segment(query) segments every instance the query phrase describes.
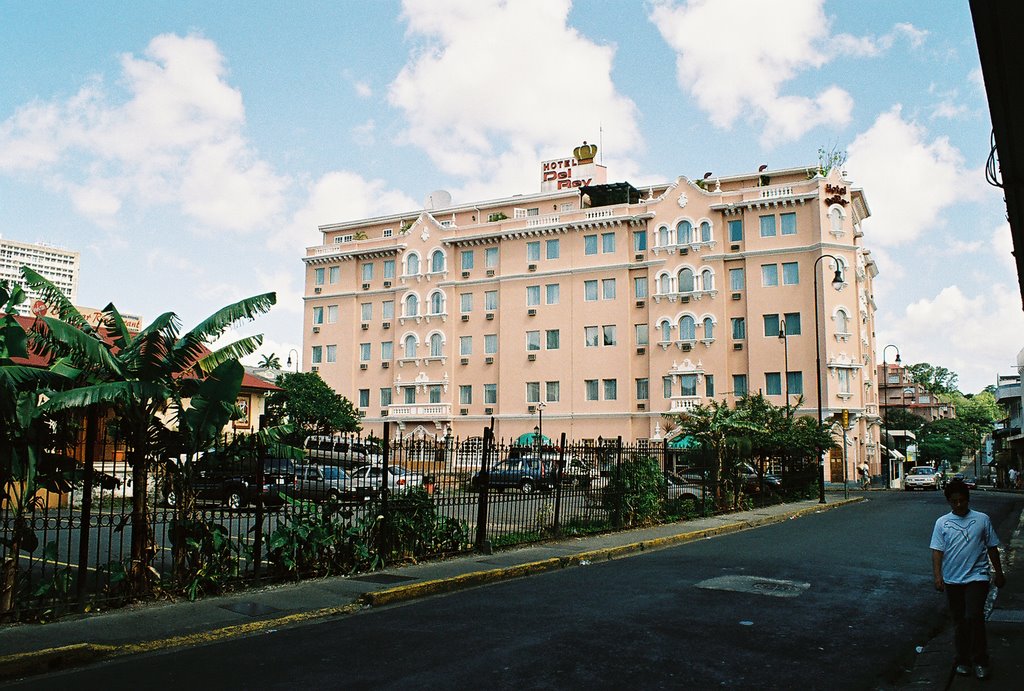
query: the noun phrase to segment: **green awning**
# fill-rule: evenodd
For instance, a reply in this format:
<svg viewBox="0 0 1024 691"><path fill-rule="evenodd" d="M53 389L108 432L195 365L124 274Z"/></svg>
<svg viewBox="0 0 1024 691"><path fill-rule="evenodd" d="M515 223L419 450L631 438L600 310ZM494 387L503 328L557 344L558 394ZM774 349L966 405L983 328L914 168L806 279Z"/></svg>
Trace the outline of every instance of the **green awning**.
<svg viewBox="0 0 1024 691"><path fill-rule="evenodd" d="M521 435L516 439L516 444L520 446L535 446L538 442L538 436L536 432L529 432ZM543 445L551 445L551 439L545 435L540 435L540 443Z"/></svg>
<svg viewBox="0 0 1024 691"><path fill-rule="evenodd" d="M683 435L685 436L675 437L667 443L668 448L678 449L697 448L700 446L700 442L695 438L689 435Z"/></svg>

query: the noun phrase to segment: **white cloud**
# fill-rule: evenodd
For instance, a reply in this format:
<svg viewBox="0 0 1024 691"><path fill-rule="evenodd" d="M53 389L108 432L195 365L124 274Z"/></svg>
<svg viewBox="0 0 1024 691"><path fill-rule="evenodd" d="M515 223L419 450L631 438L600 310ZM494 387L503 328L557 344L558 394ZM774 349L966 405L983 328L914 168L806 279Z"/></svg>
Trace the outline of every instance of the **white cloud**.
<svg viewBox="0 0 1024 691"><path fill-rule="evenodd" d="M813 98L781 95L781 86L805 70L820 68L834 51L827 46L829 22L824 13L822 0L777 0L771 3L752 3L739 0L693 0L679 7L666 1L653 4L649 16L666 42L676 53L677 78L680 88L691 93L716 127L729 129L742 117L765 124L762 143L795 140L820 123L842 125L850 121L853 102L848 93L836 86L828 87Z"/></svg>
<svg viewBox="0 0 1024 691"><path fill-rule="evenodd" d="M943 210L958 202L977 198L980 190L980 171L969 171L965 168L963 155L943 136L930 140L924 127L902 118L901 107L897 105L879 116L868 130L858 135L848 148L849 158L847 166L856 185L865 189L873 216L864 223L872 244L894 246L913 241L927 229L940 225Z"/></svg>
<svg viewBox="0 0 1024 691"><path fill-rule="evenodd" d="M1016 275L1017 271L1015 259L1013 255L1013 241L1010 227L1008 223L1002 223L992 232L992 243L991 248L997 262L1006 269L1009 275Z"/></svg>
<svg viewBox="0 0 1024 691"><path fill-rule="evenodd" d="M876 57L891 49L897 40L905 37L912 48L919 48L924 42L928 34L927 30L921 30L908 23L896 23L890 32L879 37L867 36L856 37L849 34L838 34L830 40L830 47L835 48L838 52L859 57Z"/></svg>
<svg viewBox="0 0 1024 691"><path fill-rule="evenodd" d="M971 71L968 75L968 81L976 87L980 92L985 93L985 87L983 73L980 67Z"/></svg>
<svg viewBox="0 0 1024 691"><path fill-rule="evenodd" d="M93 79L67 100L25 105L0 126L0 173L37 172L52 186L67 193L80 212L106 224L129 206L146 209L169 203L201 223L219 230L243 232L270 224L283 203L283 192L288 183L259 158L243 135L245 116L241 94L225 81L226 67L216 44L202 37L165 34L151 39L144 56L122 55L120 84L124 85L126 99L109 93L101 79Z"/></svg>
<svg viewBox="0 0 1024 691"><path fill-rule="evenodd" d="M369 84L362 82L355 82L353 85L354 90L359 97L364 99L369 98L373 95L373 91Z"/></svg>
<svg viewBox="0 0 1024 691"><path fill-rule="evenodd" d="M376 133L376 125L374 119L370 119L365 122L357 126L352 129L352 138L355 143L361 146L368 147L376 144L375 131Z"/></svg>
<svg viewBox="0 0 1024 691"><path fill-rule="evenodd" d="M567 153L583 139L598 141L601 126L617 135L617 152L635 151L641 144L635 103L618 93L610 77L615 48L592 43L567 24L570 2L563 0L408 0L403 3L403 15L415 47L408 62L389 87L389 102L407 114L405 140L425 150L439 168L448 173L485 180L502 172L497 162L507 153L534 148L542 159Z"/></svg>

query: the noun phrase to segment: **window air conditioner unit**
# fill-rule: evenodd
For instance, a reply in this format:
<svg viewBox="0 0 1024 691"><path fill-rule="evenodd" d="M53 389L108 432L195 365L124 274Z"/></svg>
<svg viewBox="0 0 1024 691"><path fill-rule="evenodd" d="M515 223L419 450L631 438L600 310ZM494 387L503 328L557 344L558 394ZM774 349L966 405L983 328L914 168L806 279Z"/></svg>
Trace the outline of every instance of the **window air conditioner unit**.
<svg viewBox="0 0 1024 691"><path fill-rule="evenodd" d="M390 329L391 327L391 323L389 322L383 322L382 324L382 328L386 329Z"/></svg>
<svg viewBox="0 0 1024 691"><path fill-rule="evenodd" d="M690 300L690 296L686 295L684 295L680 297L680 301L683 303L688 303Z"/></svg>
<svg viewBox="0 0 1024 691"><path fill-rule="evenodd" d="M529 353L531 354L528 354L528 360L531 361L536 361L537 356L533 353Z"/></svg>
<svg viewBox="0 0 1024 691"><path fill-rule="evenodd" d="M319 370L319 368L317 365L313 365L312 367L311 365L311 371L315 372Z"/></svg>
<svg viewBox="0 0 1024 691"><path fill-rule="evenodd" d="M381 417L385 417L389 416L389 410L383 410L379 413Z"/></svg>
<svg viewBox="0 0 1024 691"><path fill-rule="evenodd" d="M360 366L360 370L364 370L364 371L368 369L368 365L365 363L361 363Z"/></svg>
<svg viewBox="0 0 1024 691"><path fill-rule="evenodd" d="M318 287L314 289L314 293L317 294L321 294L322 290L322 288Z"/></svg>
<svg viewBox="0 0 1024 691"><path fill-rule="evenodd" d="M734 343L733 345L733 349L736 350L742 350L743 348L743 343Z"/></svg>
<svg viewBox="0 0 1024 691"><path fill-rule="evenodd" d="M469 320L469 316L468 314L464 314L461 316L461 320L464 322L468 322Z"/></svg>
<svg viewBox="0 0 1024 691"><path fill-rule="evenodd" d="M460 408L460 415L468 415L468 408Z"/></svg>
<svg viewBox="0 0 1024 691"><path fill-rule="evenodd" d="M529 311L527 312L528 316L536 316L537 312L537 310L532 308L527 310Z"/></svg>
<svg viewBox="0 0 1024 691"><path fill-rule="evenodd" d="M644 255L639 253L635 255L635 261L642 261L644 257Z"/></svg>
<svg viewBox="0 0 1024 691"><path fill-rule="evenodd" d="M731 296L732 300L740 300L742 296L740 292L733 292Z"/></svg>
<svg viewBox="0 0 1024 691"><path fill-rule="evenodd" d="M733 251L739 251L740 249L740 245L738 244L734 244L730 245L730 250Z"/></svg>
<svg viewBox="0 0 1024 691"><path fill-rule="evenodd" d="M465 279L470 277L470 272L468 271L464 271L461 273L461 277Z"/></svg>
<svg viewBox="0 0 1024 691"><path fill-rule="evenodd" d="M391 288L392 286L392 282L390 281L384 281L383 283L383 287L386 288Z"/></svg>
<svg viewBox="0 0 1024 691"><path fill-rule="evenodd" d="M368 330L369 328L369 324L367 323L361 323L361 330Z"/></svg>
<svg viewBox="0 0 1024 691"><path fill-rule="evenodd" d="M529 264L528 266L528 270L532 272L537 270L537 265L535 264Z"/></svg>
<svg viewBox="0 0 1024 691"><path fill-rule="evenodd" d="M486 319L489 320L493 320L494 318L494 313L487 313L486 315Z"/></svg>
<svg viewBox="0 0 1024 691"><path fill-rule="evenodd" d="M681 247L679 250L680 255L687 255L689 251L689 247Z"/></svg>
<svg viewBox="0 0 1024 691"><path fill-rule="evenodd" d="M495 275L495 270L493 269L488 269L485 274L489 277L494 277Z"/></svg>
<svg viewBox="0 0 1024 691"><path fill-rule="evenodd" d="M685 351L689 351L692 349L692 345L688 343L684 343L683 345L682 343L682 350Z"/></svg>
<svg viewBox="0 0 1024 691"><path fill-rule="evenodd" d="M460 359L460 364L463 365L468 365L469 363L469 358L465 357Z"/></svg>
<svg viewBox="0 0 1024 691"><path fill-rule="evenodd" d="M381 367L385 369L389 368L390 366L390 362L388 361L384 361L381 363Z"/></svg>
<svg viewBox="0 0 1024 691"><path fill-rule="evenodd" d="M363 283L362 286L362 290L364 290L365 291L370 289L370 284L368 283Z"/></svg>
<svg viewBox="0 0 1024 691"><path fill-rule="evenodd" d="M485 357L485 364L493 364L494 362L494 358L492 357Z"/></svg>
<svg viewBox="0 0 1024 691"><path fill-rule="evenodd" d="M637 409L640 410L646 410L646 404L642 402L641 402L637 404Z"/></svg>
<svg viewBox="0 0 1024 691"><path fill-rule="evenodd" d="M320 333L320 328L319 326L315 326L313 327L312 328L312 333L316 334Z"/></svg>
<svg viewBox="0 0 1024 691"><path fill-rule="evenodd" d="M642 346L640 346L636 348L636 352L638 355L642 355L646 353L646 347Z"/></svg>
<svg viewBox="0 0 1024 691"><path fill-rule="evenodd" d="M488 407L484 409L485 415L489 415L493 414L494 410L492 407Z"/></svg>
<svg viewBox="0 0 1024 691"><path fill-rule="evenodd" d="M528 405L528 414L532 414L536 412L536 406L532 405Z"/></svg>
<svg viewBox="0 0 1024 691"><path fill-rule="evenodd" d="M637 308L641 308L645 307L645 300L641 299L637 299L635 304Z"/></svg>

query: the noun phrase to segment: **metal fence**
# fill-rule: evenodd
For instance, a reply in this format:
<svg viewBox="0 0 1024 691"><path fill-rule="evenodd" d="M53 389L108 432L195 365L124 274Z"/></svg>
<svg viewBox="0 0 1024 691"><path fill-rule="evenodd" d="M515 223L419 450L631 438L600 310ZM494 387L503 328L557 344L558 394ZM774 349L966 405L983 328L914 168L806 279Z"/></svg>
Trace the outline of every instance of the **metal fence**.
<svg viewBox="0 0 1024 691"><path fill-rule="evenodd" d="M198 597L256 582L371 570L388 564L476 550L486 551L563 536L600 532L635 523L685 518L734 508L727 494L742 487L750 501L781 501L781 490L802 495L815 481L814 467L804 460L772 462L754 477L715 478L714 464L699 454L666 448L665 444L625 445L619 439L590 443L558 442L525 444L495 439L487 427L479 438L381 442L351 437L315 438L297 456L291 448L243 449L227 445L190 458L152 460L144 488L133 486L132 471L119 447L101 444L93 448L83 475L67 492L39 492L21 527L11 505L3 505L0 553L5 565L5 587L13 588L6 619L40 619L68 612L118 606L126 600L162 594ZM133 531L144 531L144 564L151 576L152 591L141 594L128 589ZM133 494L145 493L146 514L133 516ZM765 486L765 479L781 473L782 486ZM15 534L22 536L17 554L12 549Z"/></svg>

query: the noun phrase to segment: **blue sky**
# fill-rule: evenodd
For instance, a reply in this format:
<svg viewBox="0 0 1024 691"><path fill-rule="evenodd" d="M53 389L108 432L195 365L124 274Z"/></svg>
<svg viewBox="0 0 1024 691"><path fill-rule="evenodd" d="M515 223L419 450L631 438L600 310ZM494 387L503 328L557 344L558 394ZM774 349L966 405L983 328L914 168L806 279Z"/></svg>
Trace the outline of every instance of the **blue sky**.
<svg viewBox="0 0 1024 691"><path fill-rule="evenodd" d="M640 185L689 177L815 164L819 147L846 149L850 177L866 194L874 215L863 228L882 272L875 281L878 344L898 344L905 362L930 362L957 371L964 392L977 392L1014 364L1024 326L1001 193L983 181L991 128L967 2L826 2L814 0L652 2L537 0L422 0L363 2L0 2L0 234L12 239L49 242L82 252L80 304L100 308L108 302L148 319L172 309L190 326L224 304L258 292L277 290L280 304L241 333L264 332L266 353L301 349L302 248L321 242L316 225L419 208L432 189L449 189L457 203L537 191L537 161L564 155L583 139L599 143L610 178Z"/></svg>

